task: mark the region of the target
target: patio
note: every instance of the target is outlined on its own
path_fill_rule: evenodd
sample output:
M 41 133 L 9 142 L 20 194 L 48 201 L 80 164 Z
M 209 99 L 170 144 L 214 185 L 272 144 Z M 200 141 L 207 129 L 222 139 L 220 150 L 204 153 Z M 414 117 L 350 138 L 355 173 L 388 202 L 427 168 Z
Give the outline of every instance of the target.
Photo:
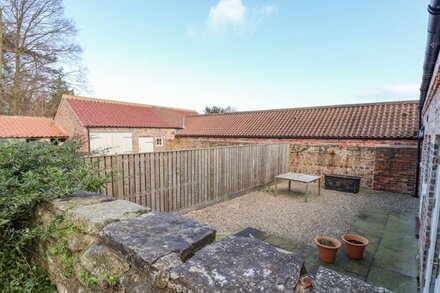
M 192 212 L 185 215 L 202 222 L 213 225 L 217 230 L 219 239 L 232 234 L 254 237 L 304 257 L 307 271 L 313 274 L 320 265 L 325 265 L 378 286 L 382 286 L 396 292 L 413 292 L 417 290 L 416 267 L 417 241 L 414 236 L 414 216 L 417 210 L 418 203 L 417 199 L 407 195 L 373 191 L 362 191 L 358 194 L 350 194 L 321 189 L 321 196 L 317 197 L 317 187 L 311 188 L 308 203 L 304 203 L 304 187 L 300 184 L 292 184 L 292 192 L 287 192 L 287 184 L 280 185 L 276 197 L 271 186 L 210 207 Z M 329 235 L 339 239 L 347 230 L 366 236 L 371 242 L 367 248 L 364 259 L 360 261 L 354 261 L 346 257 L 344 245 L 339 249 L 336 262 L 332 265 L 327 265 L 319 261 L 313 240 L 316 235 Z
M 317 235 L 327 235 L 338 238 L 345 233 L 356 220 L 363 209 L 374 208 L 392 212 L 403 212 L 416 215 L 418 207 L 418 199 L 411 196 L 387 192 L 363 190 L 357 194 L 344 193 L 330 190 L 321 189 L 321 195 L 317 196 L 318 189 L 315 184 L 311 185 L 309 191 L 308 202 L 304 203 L 304 185 L 299 183 L 292 183 L 292 191 L 289 192 L 287 183 L 278 184 L 278 193 L 274 195 L 272 186 L 268 186 L 233 199 L 202 209 L 187 213 L 186 216 L 215 227 L 220 235 L 227 235 L 234 234 L 248 227 L 256 228 L 270 234 L 290 239 L 303 246 L 314 247 L 313 239 Z

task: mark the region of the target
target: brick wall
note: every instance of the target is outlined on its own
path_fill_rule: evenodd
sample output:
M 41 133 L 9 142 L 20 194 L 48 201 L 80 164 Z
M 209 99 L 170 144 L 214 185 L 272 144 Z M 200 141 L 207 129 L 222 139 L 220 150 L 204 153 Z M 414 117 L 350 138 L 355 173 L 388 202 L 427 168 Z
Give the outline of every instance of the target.
M 420 224 L 419 236 L 420 240 L 419 245 L 419 278 L 421 282 L 421 287 L 430 286 L 432 291 L 436 273 L 435 266 L 431 279 L 431 284 L 425 284 L 426 270 L 428 259 L 428 252 L 431 245 L 434 245 L 435 256 L 439 258 L 440 250 L 440 227 L 435 231 L 436 235 L 435 241 L 431 243 L 430 239 L 433 211 L 440 208 L 440 203 L 435 203 L 435 199 L 436 187 L 437 173 L 439 172 L 440 154 L 440 94 L 438 91 L 434 96 L 430 96 L 426 102 L 423 111 L 422 120 L 424 127 L 424 138 L 420 168 L 420 184 L 419 188 L 420 202 L 420 208 L 419 212 Z
M 203 138 L 197 139 L 198 138 L 190 139 L 181 139 L 178 138 L 167 141 L 166 150 L 180 150 L 184 149 L 205 148 L 218 147 L 236 145 L 249 144 L 249 142 L 243 141 L 214 140 L 204 139 Z
M 416 171 L 417 167 L 417 146 L 400 147 L 392 146 L 388 146 L 386 147 L 376 147 L 373 189 L 378 190 L 385 190 L 395 192 L 411 194 L 415 194 Z
M 346 145 L 325 145 L 303 144 L 291 144 L 290 153 L 290 171 L 294 172 L 310 174 L 322 176 L 325 174 L 341 174 L 361 177 L 361 187 L 371 189 L 373 186 L 375 153 L 375 149 L 370 147 L 365 147 Z
M 381 144 L 392 145 L 417 145 L 417 139 L 397 139 L 393 140 L 387 139 L 388 140 L 380 139 L 325 139 L 303 138 L 287 139 L 265 138 L 249 138 L 243 137 L 239 138 L 231 137 L 181 137 L 177 136 L 178 140 L 183 141 L 202 141 L 219 142 L 252 143 L 278 143 L 276 142 L 287 143 L 305 144 L 314 145 L 321 145 L 332 144 L 358 146 L 373 146 Z
M 88 133 L 86 128 L 82 126 L 82 125 L 66 101 L 62 99 L 55 117 L 54 120 L 57 126 L 63 130 L 64 130 L 67 135 L 71 138 L 75 137 L 81 139 L 84 143 L 81 151 L 88 152 Z

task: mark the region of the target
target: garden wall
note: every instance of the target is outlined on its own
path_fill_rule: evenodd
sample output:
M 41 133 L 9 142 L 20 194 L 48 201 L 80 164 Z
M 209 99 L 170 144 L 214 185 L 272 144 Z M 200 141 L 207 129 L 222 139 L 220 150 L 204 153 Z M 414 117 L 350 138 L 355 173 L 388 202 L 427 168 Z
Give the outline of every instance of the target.
M 164 150 L 184 150 L 188 149 L 207 148 L 220 147 L 227 146 L 242 145 L 249 144 L 249 142 L 241 141 L 214 140 L 204 139 L 180 139 L 176 138 L 176 139 L 167 140 L 165 145 Z
M 196 144 L 203 142 L 206 146 L 227 143 L 243 144 L 260 143 L 290 143 L 290 171 L 318 175 L 334 173 L 356 176 L 361 177 L 361 187 L 368 189 L 380 190 L 415 195 L 417 160 L 417 140 L 411 139 L 404 140 L 354 139 L 303 139 L 225 138 L 206 137 L 202 138 L 190 137 L 180 137 L 175 140 L 174 145 Z
M 330 174 L 332 173 L 349 175 L 361 177 L 361 187 L 369 189 L 389 191 L 414 195 L 415 193 L 417 158 L 417 150 L 416 146 L 410 145 L 387 145 L 365 146 L 340 145 L 332 144 L 320 145 L 306 144 L 291 144 L 290 153 L 290 171 L 318 175 Z
M 231 236 L 213 243 L 216 231 L 209 226 L 176 214 L 151 212 L 146 208 L 131 202 L 119 200 L 97 194 L 86 193 L 54 200 L 38 207 L 35 216 L 35 223 L 45 228 L 48 233 L 46 237 L 35 244 L 36 262 L 47 271 L 50 279 L 59 292 L 239 292 L 310 292 L 305 287 L 306 270 L 302 259 L 287 251 L 280 249 L 249 236 Z M 318 292 L 389 292 L 385 289 L 372 286 L 360 280 L 320 266 L 313 280 L 313 288 Z
M 232 292 L 237 290 L 273 292 L 293 292 L 300 283 L 300 278 L 304 274 L 303 261 L 287 251 L 282 251 L 257 239 L 234 236 L 228 237 L 219 242 L 213 243 L 216 231 L 209 226 L 176 214 L 151 212 L 146 208 L 134 203 L 95 194 L 80 194 L 56 200 L 41 206 L 37 209 L 35 222 L 49 230 L 48 236 L 36 243 L 35 247 L 38 265 L 47 270 L 51 281 L 60 292 Z

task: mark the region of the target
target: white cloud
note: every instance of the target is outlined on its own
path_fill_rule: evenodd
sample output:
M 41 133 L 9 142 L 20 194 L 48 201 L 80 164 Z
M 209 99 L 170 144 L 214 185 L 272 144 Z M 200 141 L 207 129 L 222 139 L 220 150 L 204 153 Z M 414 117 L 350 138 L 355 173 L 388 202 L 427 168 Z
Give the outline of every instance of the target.
M 245 16 L 246 8 L 240 0 L 222 0 L 215 6 L 211 7 L 208 18 L 207 23 L 207 27 L 212 30 L 216 30 L 224 28 L 228 26 L 232 26 L 243 25 L 245 20 Z
M 419 90 L 420 84 L 395 84 L 393 85 L 384 86 L 364 91 L 354 97 L 360 99 L 365 99 L 377 101 L 381 101 L 394 100 L 418 99 L 419 95 Z
M 266 4 L 262 6 L 247 6 L 240 0 L 220 0 L 217 4 L 211 7 L 205 24 L 205 28 L 202 33 L 197 33 L 197 31 L 190 26 L 187 27 L 187 33 L 191 38 L 204 37 L 208 35 L 232 33 L 238 35 L 252 35 L 259 25 L 266 19 L 279 9 L 275 6 Z

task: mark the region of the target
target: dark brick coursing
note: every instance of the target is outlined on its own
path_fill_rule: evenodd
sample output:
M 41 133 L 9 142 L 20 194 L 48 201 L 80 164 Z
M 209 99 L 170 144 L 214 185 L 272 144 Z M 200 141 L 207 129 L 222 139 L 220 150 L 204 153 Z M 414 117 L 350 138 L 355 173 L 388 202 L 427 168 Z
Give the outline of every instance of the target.
M 374 176 L 373 189 L 378 190 L 384 190 L 403 193 L 415 194 L 415 187 L 417 163 L 415 159 L 417 156 L 417 147 L 396 147 L 388 146 L 386 147 L 377 147 L 376 152 Z

